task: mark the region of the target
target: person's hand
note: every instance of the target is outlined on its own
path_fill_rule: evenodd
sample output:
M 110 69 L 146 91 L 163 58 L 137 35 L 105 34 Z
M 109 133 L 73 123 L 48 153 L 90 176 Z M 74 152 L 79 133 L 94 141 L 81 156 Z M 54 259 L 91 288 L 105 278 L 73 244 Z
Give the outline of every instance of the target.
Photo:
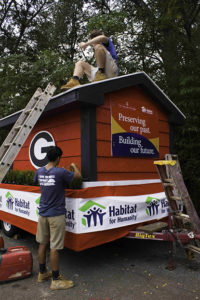
M 77 185 L 80 186 L 81 186 L 82 180 L 82 176 L 79 169 L 75 163 L 71 163 L 70 167 L 70 171 L 73 172 L 74 172 L 73 184 L 74 182 L 79 184 Z
M 88 46 L 87 45 L 85 42 L 81 42 L 79 45 L 80 50 L 86 50 L 84 49 Z
M 72 164 L 71 162 L 70 169 L 73 173 L 75 171 L 76 165 L 73 163 Z

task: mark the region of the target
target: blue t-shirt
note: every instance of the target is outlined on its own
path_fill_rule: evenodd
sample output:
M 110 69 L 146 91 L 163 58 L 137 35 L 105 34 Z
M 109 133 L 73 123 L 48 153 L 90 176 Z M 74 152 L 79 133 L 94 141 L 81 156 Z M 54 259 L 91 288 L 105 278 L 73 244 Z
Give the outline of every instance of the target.
M 36 171 L 34 179 L 34 184 L 39 183 L 41 191 L 41 197 L 39 207 L 39 214 L 46 217 L 57 216 L 65 214 L 65 185 L 68 181 L 69 184 L 74 178 L 74 173 L 64 169 L 65 168 L 53 167 L 48 170 L 43 166 Z
M 104 47 L 109 51 L 112 57 L 115 61 L 117 65 L 117 69 L 118 67 L 118 60 L 116 52 L 115 47 L 110 38 L 108 38 L 108 44 L 104 44 L 103 42 Z

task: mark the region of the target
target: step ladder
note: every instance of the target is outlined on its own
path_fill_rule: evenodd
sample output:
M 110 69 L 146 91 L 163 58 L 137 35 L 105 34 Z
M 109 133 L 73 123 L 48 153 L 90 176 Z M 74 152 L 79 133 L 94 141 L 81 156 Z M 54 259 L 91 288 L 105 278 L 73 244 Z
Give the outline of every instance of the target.
M 31 99 L 23 110 L 18 119 L 14 125 L 3 143 L 0 148 L 0 181 L 1 183 L 5 176 L 12 164 L 14 160 L 30 133 L 39 118 L 47 105 L 50 99 L 55 92 L 56 88 L 53 84 L 49 83 L 43 93 L 39 87 L 35 92 Z
M 176 228 L 183 229 L 185 228 L 185 223 L 189 223 L 197 233 L 200 233 L 200 220 L 192 201 L 190 197 L 184 182 L 180 166 L 177 155 L 172 155 L 168 154 L 165 156 L 165 160 L 157 161 L 154 162 L 157 168 L 158 173 L 160 177 L 165 193 L 168 200 L 172 215 L 174 219 L 174 224 Z M 180 205 L 185 208 L 187 214 L 183 214 L 181 208 L 180 210 Z

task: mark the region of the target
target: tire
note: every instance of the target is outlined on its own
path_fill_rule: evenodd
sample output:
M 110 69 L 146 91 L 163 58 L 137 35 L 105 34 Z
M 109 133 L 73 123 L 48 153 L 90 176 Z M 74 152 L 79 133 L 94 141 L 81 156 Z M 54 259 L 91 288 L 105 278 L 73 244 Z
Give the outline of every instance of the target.
M 3 232 L 6 236 L 11 237 L 18 232 L 18 228 L 14 226 L 9 223 L 2 221 L 1 222 L 1 227 Z

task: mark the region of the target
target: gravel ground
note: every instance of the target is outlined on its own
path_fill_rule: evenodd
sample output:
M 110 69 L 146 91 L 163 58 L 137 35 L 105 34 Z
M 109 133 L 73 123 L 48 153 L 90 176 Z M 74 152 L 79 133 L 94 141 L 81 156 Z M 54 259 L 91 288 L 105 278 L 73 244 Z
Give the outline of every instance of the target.
M 38 264 L 37 261 L 37 244 L 34 236 L 27 233 L 22 232 L 19 239 L 8 238 L 0 232 L 4 239 L 5 247 L 21 245 L 26 245 L 32 253 L 33 257 L 33 274 L 28 278 L 7 283 L 0 284 L 0 299 L 12 299 L 16 300 L 21 299 L 28 299 L 32 300 L 39 299 L 47 300 L 54 299 L 85 300 L 137 300 L 150 299 L 163 300 L 168 299 L 185 300 L 200 299 L 200 256 L 197 255 L 193 261 L 188 261 L 182 248 L 178 247 L 175 255 L 176 269 L 172 271 L 165 269 L 168 262 L 168 248 L 165 242 L 123 239 L 81 252 L 77 253 L 67 249 L 62 250 L 60 257 L 61 272 L 66 278 L 74 280 L 75 286 L 70 290 L 50 291 L 50 281 L 43 283 L 37 283 Z

